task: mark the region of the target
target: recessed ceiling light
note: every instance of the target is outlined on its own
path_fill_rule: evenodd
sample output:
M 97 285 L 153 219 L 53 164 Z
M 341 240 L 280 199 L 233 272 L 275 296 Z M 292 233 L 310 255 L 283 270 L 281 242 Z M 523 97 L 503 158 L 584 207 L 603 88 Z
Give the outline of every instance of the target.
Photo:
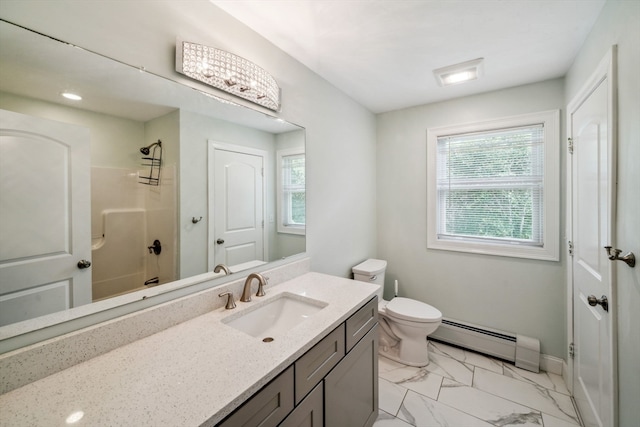
M 483 58 L 479 58 L 474 60 L 473 60 L 445 67 L 434 70 L 433 72 L 437 81 L 440 86 L 446 86 L 453 85 L 477 79 L 481 76 L 482 70 Z
M 77 101 L 82 100 L 82 97 L 79 95 L 69 92 L 65 92 L 61 94 L 64 97 L 71 100 Z
M 76 423 L 81 420 L 84 416 L 84 412 L 82 411 L 76 411 L 71 414 L 67 417 L 66 422 L 68 424 L 72 424 Z

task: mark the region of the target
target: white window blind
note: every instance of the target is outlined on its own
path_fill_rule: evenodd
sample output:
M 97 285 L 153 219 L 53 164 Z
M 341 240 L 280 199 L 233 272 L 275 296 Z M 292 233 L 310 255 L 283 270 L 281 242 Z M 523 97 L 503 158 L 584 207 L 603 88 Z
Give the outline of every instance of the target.
M 525 126 L 437 137 L 437 238 L 443 240 L 460 240 L 518 245 L 543 246 L 544 202 L 544 124 Z

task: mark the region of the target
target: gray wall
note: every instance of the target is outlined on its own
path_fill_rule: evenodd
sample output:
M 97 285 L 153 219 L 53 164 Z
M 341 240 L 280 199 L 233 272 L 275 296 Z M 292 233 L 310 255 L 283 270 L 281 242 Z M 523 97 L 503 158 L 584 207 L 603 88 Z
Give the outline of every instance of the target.
M 427 232 L 426 179 L 427 175 L 426 128 L 473 122 L 507 116 L 564 108 L 564 87 L 561 78 L 550 81 L 386 113 L 378 115 L 377 169 L 378 201 L 378 256 L 388 261 L 386 284 L 386 298 L 391 296 L 393 281 L 398 279 L 400 287 L 400 294 L 429 303 L 441 310 L 443 316 L 539 338 L 543 353 L 559 357 L 565 356 L 565 251 L 561 251 L 561 262 L 554 262 L 469 254 L 437 250 L 427 250 Z
M 617 236 L 613 244 L 624 251 L 633 251 L 636 256 L 640 255 L 640 49 L 640 1 L 614 1 L 610 0 L 605 5 L 599 18 L 566 77 L 566 98 L 569 102 L 577 93 L 612 45 L 618 44 L 618 137 Z M 618 281 L 617 285 L 618 345 L 618 353 L 620 426 L 625 427 L 637 426 L 640 419 L 639 397 L 640 393 L 640 266 L 632 269 L 621 263 L 616 263 Z
M 137 66 L 143 66 L 149 71 L 176 79 L 187 80 L 174 71 L 176 36 L 227 50 L 253 61 L 271 73 L 282 87 L 282 118 L 306 128 L 308 211 L 307 252 L 311 257 L 313 270 L 341 276 L 349 275 L 351 266 L 368 257 L 375 255 L 376 242 L 375 185 L 375 116 L 307 68 L 287 55 L 257 34 L 205 0 L 177 1 L 143 1 L 3 0 L 0 14 L 2 18 Z

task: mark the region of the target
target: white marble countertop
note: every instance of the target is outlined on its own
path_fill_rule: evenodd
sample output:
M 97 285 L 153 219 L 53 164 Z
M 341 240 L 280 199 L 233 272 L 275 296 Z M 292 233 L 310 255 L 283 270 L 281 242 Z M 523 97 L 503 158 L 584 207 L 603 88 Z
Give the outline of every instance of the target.
M 376 285 L 315 273 L 308 273 L 291 280 L 265 289 L 267 295 L 247 303 L 238 302 L 235 310 L 218 309 L 107 353 L 0 396 L 0 426 L 44 426 L 67 425 L 69 415 L 84 413 L 74 426 L 185 426 L 214 425 L 282 371 L 337 326 L 344 321 L 375 294 Z M 329 304 L 300 324 L 267 343 L 221 323 L 224 318 L 258 305 L 284 292 L 302 295 Z

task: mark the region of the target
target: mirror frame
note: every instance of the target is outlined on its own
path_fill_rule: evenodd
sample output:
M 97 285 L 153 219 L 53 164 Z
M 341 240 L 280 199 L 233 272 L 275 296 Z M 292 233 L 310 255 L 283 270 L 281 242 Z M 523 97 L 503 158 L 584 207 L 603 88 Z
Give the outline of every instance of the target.
M 307 251 L 226 276 L 219 273 L 208 272 L 145 289 L 80 306 L 0 327 L 0 355 L 5 353 L 84 328 L 129 314 L 192 294 L 223 285 L 239 279 L 253 272 L 260 272 L 283 266 L 307 257 Z M 57 42 L 72 46 L 90 55 L 95 55 L 102 58 L 181 86 L 196 91 L 195 95 L 212 98 L 212 102 L 220 101 L 233 104 L 233 108 L 242 108 L 242 114 L 262 115 L 271 120 L 284 121 L 278 117 L 244 104 L 228 100 L 213 88 L 202 89 L 195 81 L 193 85 L 179 79 L 169 78 L 84 48 L 0 18 L 0 22 Z M 304 131 L 304 127 L 291 123 Z M 176 71 L 176 77 L 180 76 Z

